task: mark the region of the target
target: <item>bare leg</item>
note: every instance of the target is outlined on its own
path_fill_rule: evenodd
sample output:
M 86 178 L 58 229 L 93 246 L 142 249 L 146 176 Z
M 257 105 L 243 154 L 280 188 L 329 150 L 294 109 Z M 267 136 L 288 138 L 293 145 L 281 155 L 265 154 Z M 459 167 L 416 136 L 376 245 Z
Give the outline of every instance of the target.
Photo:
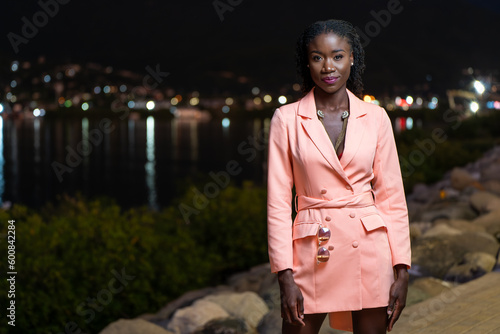
M 376 308 L 363 309 L 359 311 L 352 311 L 353 329 L 353 334 L 385 334 L 388 324 L 387 307 L 382 307 Z
M 290 324 L 290 323 L 283 321 L 282 330 L 282 334 L 317 334 L 321 327 L 327 313 L 323 313 L 321 314 L 305 314 L 303 320 L 305 324 L 303 327 Z

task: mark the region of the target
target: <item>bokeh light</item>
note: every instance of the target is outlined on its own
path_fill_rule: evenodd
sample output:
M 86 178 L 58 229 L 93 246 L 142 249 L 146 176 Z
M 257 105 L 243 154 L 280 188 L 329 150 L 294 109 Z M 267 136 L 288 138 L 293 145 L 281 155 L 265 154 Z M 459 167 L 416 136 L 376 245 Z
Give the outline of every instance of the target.
M 474 101 L 470 103 L 470 110 L 474 113 L 476 113 L 479 109 L 479 104 L 475 101 Z
M 153 101 L 148 101 L 146 105 L 146 108 L 150 111 L 154 109 L 155 107 L 155 102 Z

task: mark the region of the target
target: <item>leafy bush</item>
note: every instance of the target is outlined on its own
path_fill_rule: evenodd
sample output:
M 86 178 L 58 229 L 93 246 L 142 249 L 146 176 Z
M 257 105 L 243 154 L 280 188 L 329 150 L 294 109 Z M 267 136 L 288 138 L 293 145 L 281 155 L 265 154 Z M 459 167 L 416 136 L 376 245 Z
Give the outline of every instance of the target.
M 64 197 L 55 205 L 48 205 L 38 213 L 17 205 L 8 211 L 0 210 L 0 218 L 3 223 L 0 233 L 5 237 L 7 220 L 16 219 L 16 303 L 17 307 L 16 328 L 9 328 L 9 333 L 65 333 L 65 326 L 78 326 L 84 332 L 97 332 L 111 322 L 119 318 L 131 318 L 147 312 L 155 312 L 166 303 L 189 290 L 223 282 L 225 275 L 267 261 L 265 189 L 248 184 L 242 188 L 229 186 L 208 202 L 207 206 L 191 217 L 189 226 L 185 222 L 176 204 L 154 213 L 146 208 L 134 208 L 123 212 L 114 202 L 108 199 L 88 200 Z M 192 204 L 192 192 L 188 191 L 178 202 Z M 0 253 L 7 254 L 6 239 L 2 239 Z M 0 303 L 6 306 L 7 296 L 2 292 Z M 4 292 L 7 286 L 4 278 L 0 286 Z M 116 280 L 123 272 L 130 277 Z M 8 271 L 3 261 L 1 272 Z M 6 326 L 2 326 L 1 333 L 7 333 Z

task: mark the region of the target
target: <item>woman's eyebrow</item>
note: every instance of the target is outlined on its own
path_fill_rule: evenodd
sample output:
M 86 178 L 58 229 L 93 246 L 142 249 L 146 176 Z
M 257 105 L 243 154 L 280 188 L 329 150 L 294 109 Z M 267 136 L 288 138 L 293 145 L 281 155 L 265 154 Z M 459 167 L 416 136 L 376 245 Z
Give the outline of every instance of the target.
M 332 53 L 343 52 L 347 52 L 343 49 L 336 49 L 332 50 Z M 321 54 L 324 54 L 320 51 L 316 50 L 313 50 L 309 52 L 312 53 L 310 54 L 315 53 L 323 55 Z

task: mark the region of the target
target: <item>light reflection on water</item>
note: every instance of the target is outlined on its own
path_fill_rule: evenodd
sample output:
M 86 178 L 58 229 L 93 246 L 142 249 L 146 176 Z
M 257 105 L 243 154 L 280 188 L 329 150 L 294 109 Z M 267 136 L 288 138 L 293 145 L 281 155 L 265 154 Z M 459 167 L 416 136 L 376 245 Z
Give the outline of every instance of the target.
M 0 118 L 0 204 L 5 201 L 20 202 L 37 208 L 46 202 L 55 200 L 57 195 L 82 193 L 85 197 L 106 196 L 114 198 L 125 207 L 144 205 L 156 210 L 166 205 L 182 191 L 184 180 L 203 181 L 210 171 L 217 172 L 225 169 L 227 162 L 234 159 L 243 167 L 242 172 L 231 180 L 237 184 L 248 179 L 263 185 L 265 169 L 265 150 L 259 149 L 256 158 L 250 161 L 238 151 L 238 145 L 261 132 L 268 133 L 269 120 L 232 120 L 229 126 L 223 127 L 220 120 L 164 119 L 154 115 L 145 119 L 133 118 L 124 121 L 112 120 L 113 131 L 105 132 L 100 125 L 101 119 L 92 116 L 80 118 L 64 119 L 37 118 L 33 119 L 20 119 Z M 59 178 L 54 169 L 54 162 L 64 166 Z
M 157 202 L 156 181 L 156 172 L 155 141 L 155 122 L 153 116 L 149 116 L 147 119 L 146 151 L 147 161 L 145 165 L 146 179 L 146 184 L 148 191 L 148 204 L 150 208 L 154 210 L 158 210 L 159 206 Z

